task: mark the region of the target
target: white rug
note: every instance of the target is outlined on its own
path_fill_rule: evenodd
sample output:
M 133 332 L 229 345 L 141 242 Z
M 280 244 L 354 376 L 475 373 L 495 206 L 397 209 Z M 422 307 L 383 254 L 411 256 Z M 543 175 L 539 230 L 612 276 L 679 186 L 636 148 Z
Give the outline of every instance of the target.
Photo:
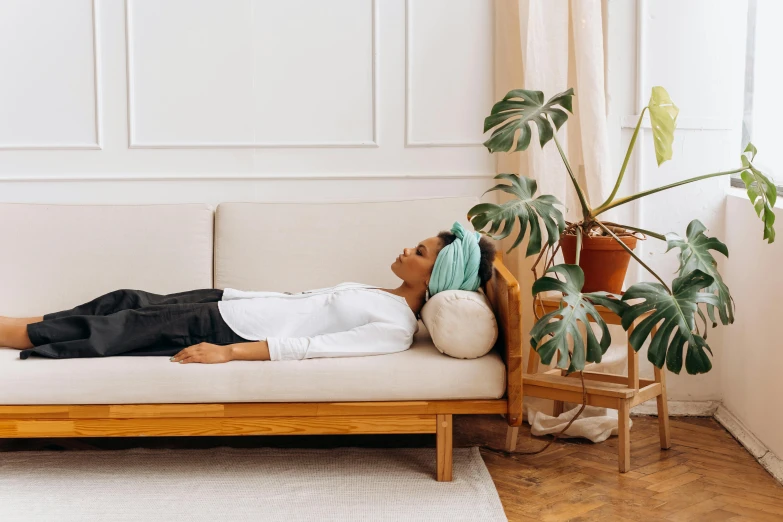
M 436 482 L 435 477 L 435 448 L 248 449 L 219 447 L 210 449 L 139 449 L 103 451 L 32 451 L 0 453 L 0 520 L 4 522 L 53 521 L 105 522 L 126 521 L 210 521 L 507 521 L 493 482 L 477 448 L 454 448 L 453 482 Z

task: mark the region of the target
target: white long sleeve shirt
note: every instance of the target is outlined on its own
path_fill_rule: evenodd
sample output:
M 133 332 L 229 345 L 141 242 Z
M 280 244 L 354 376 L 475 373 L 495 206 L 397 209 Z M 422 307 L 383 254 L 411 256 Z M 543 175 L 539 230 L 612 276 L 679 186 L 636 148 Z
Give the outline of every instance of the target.
M 294 293 L 258 291 L 248 291 L 226 288 L 218 305 L 222 318 L 235 333 L 248 340 L 267 340 L 271 360 L 299 360 L 308 358 L 375 355 L 398 352 L 408 349 L 418 328 L 417 318 L 404 298 L 366 284 L 347 282 L 331 287 Z

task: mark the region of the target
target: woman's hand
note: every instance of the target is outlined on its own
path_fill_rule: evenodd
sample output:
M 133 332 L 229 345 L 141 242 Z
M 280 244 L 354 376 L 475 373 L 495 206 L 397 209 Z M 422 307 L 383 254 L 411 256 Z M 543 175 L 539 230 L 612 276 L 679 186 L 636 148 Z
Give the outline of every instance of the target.
M 232 360 L 232 345 L 219 345 L 203 342 L 184 349 L 169 359 L 173 362 L 186 363 L 224 363 Z

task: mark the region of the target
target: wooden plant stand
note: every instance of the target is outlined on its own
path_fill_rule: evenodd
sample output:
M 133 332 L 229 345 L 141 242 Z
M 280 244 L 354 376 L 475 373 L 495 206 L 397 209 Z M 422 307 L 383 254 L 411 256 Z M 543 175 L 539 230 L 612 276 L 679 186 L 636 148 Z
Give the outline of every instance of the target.
M 670 449 L 670 438 L 665 371 L 654 366 L 654 380 L 639 379 L 639 359 L 637 353 L 628 342 L 628 376 L 587 371 L 573 373 L 567 376 L 564 370 L 554 369 L 538 374 L 539 356 L 531 347 L 529 355 L 528 366 L 523 381 L 523 395 L 553 400 L 555 417 L 563 412 L 563 402 L 583 403 L 583 394 L 580 373 L 584 374 L 588 405 L 609 408 L 618 410 L 618 460 L 620 472 L 624 473 L 630 470 L 630 410 L 633 406 L 655 398 L 657 404 L 661 449 Z M 620 317 L 603 306 L 595 306 L 606 324 L 620 325 Z M 541 299 L 545 314 L 559 309 L 560 297 L 548 296 Z M 516 445 L 519 427 L 509 426 L 506 441 L 506 451 L 513 451 Z M 637 324 L 649 314 L 646 314 L 637 319 L 628 331 L 629 336 Z

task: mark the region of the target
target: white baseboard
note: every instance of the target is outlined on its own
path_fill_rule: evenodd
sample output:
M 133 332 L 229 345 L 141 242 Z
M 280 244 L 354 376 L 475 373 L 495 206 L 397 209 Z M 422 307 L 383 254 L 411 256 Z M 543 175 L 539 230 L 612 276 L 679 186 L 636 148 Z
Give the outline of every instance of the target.
M 736 439 L 742 444 L 745 448 L 777 481 L 783 484 L 783 460 L 767 448 L 753 433 L 748 430 L 740 420 L 723 405 L 721 401 L 670 401 L 668 403 L 670 417 L 683 416 L 712 417 L 720 424 Z M 631 409 L 631 414 L 657 416 L 657 405 L 655 401 L 648 401 Z
M 743 445 L 746 449 L 777 481 L 783 484 L 783 460 L 771 451 L 754 435 L 746 428 L 742 422 L 723 405 L 721 401 L 668 401 L 669 416 L 688 416 L 713 417 L 720 424 L 736 439 Z M 632 414 L 657 416 L 657 406 L 655 401 L 648 401 L 631 409 Z
M 719 401 L 675 401 L 669 400 L 668 403 L 669 416 L 688 416 L 713 417 L 721 402 Z M 631 409 L 631 414 L 648 415 L 657 415 L 657 402 L 652 400 L 645 403 L 639 404 Z
M 756 436 L 751 433 L 737 417 L 721 404 L 715 413 L 714 417 L 733 437 L 739 441 L 774 478 L 783 484 L 783 461 L 765 446 Z

